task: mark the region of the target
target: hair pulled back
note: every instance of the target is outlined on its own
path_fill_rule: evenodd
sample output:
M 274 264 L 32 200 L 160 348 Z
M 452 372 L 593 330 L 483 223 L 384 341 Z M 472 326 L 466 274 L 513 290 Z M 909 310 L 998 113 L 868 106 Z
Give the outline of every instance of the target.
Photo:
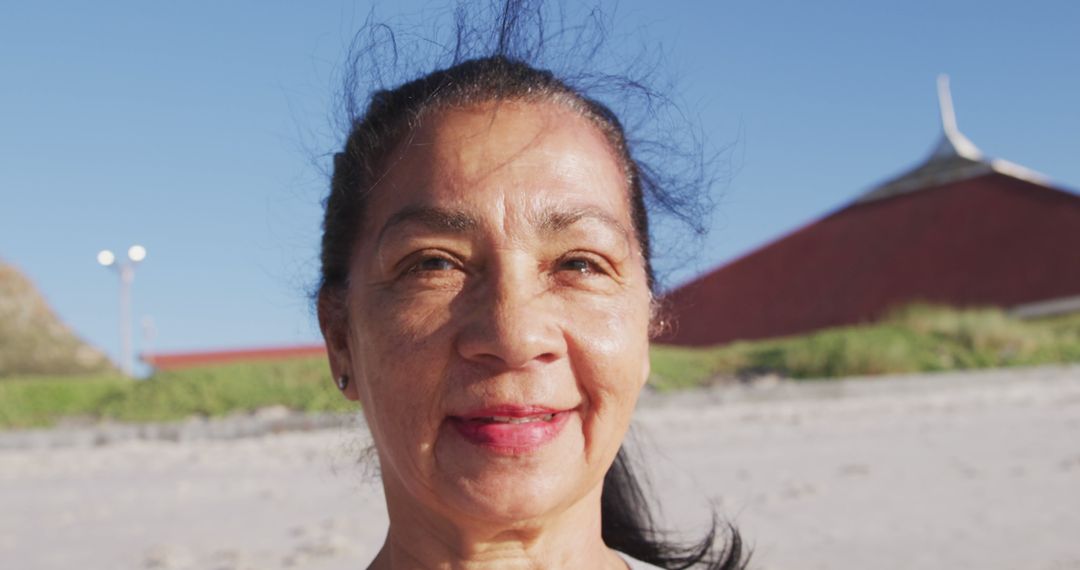
M 350 255 L 359 224 L 364 218 L 368 195 L 376 189 L 379 180 L 387 168 L 391 150 L 411 131 L 417 127 L 424 116 L 440 109 L 492 102 L 510 101 L 556 103 L 564 106 L 589 120 L 603 133 L 622 164 L 628 188 L 634 229 L 645 258 L 650 289 L 653 285 L 647 210 L 645 206 L 639 167 L 630 155 L 623 128 L 615 114 L 603 104 L 578 93 L 548 71 L 534 68 L 520 61 L 497 55 L 464 61 L 446 69 L 438 70 L 393 89 L 375 91 L 364 114 L 354 120 L 343 150 L 335 155 L 330 194 L 326 201 L 321 259 L 322 263 L 321 289 L 340 287 L 346 283 Z
M 650 150 L 666 159 L 693 157 L 666 142 L 631 141 L 621 120 L 607 105 L 587 95 L 584 85 L 571 85 L 566 76 L 534 65 L 551 37 L 544 32 L 542 3 L 508 0 L 494 10 L 496 17 L 489 36 L 480 37 L 484 28 L 467 25 L 469 14 L 459 8 L 453 48 L 448 50 L 449 64 L 390 88 L 362 89 L 358 63 L 363 56 L 398 61 L 397 42 L 387 26 L 367 24 L 366 32 L 386 34 L 381 42 L 373 40 L 361 50 L 353 46 L 353 68 L 346 74 L 344 107 L 348 115 L 348 133 L 343 149 L 334 155 L 330 192 L 325 201 L 321 255 L 320 297 L 341 299 L 347 286 L 351 254 L 365 217 L 368 199 L 392 161 L 391 151 L 429 114 L 442 109 L 505 101 L 559 104 L 590 121 L 604 135 L 623 166 L 634 229 L 644 257 L 650 288 L 655 289 L 649 222 L 650 211 L 662 211 L 688 223 L 693 232 L 704 231 L 696 221 L 694 208 L 708 184 L 703 162 L 698 161 L 694 175 L 665 175 L 639 156 Z M 667 570 L 694 568 L 729 570 L 743 567 L 742 546 L 738 532 L 728 525 L 727 544 L 718 534 L 716 519 L 702 540 L 688 545 L 672 542 L 656 526 L 643 486 L 633 472 L 626 450 L 621 448 L 605 476 L 601 498 L 602 538 L 609 547 Z M 635 91 L 650 107 L 658 96 L 641 82 L 628 76 L 590 75 L 619 97 Z M 576 32 L 572 39 L 578 58 L 595 56 L 602 36 L 582 51 L 582 29 L 564 27 L 560 30 Z M 357 105 L 356 94 L 371 91 L 366 105 Z M 381 68 L 376 64 L 370 74 L 376 84 L 382 76 Z M 388 53 L 379 52 L 378 47 L 388 47 Z M 528 27 L 533 26 L 531 42 Z

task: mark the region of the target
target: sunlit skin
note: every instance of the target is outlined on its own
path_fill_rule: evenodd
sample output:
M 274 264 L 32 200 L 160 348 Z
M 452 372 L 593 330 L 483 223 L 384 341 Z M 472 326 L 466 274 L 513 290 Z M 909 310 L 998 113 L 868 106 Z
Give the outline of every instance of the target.
M 352 257 L 346 298 L 347 322 L 336 326 L 325 298 L 319 311 L 335 376 L 349 374 L 351 381 L 344 395 L 361 403 L 378 451 L 390 522 L 387 538 L 371 569 L 466 568 L 625 569 L 625 563 L 602 543 L 600 521 L 601 482 L 626 432 L 637 397 L 648 376 L 648 330 L 651 300 L 642 253 L 633 229 L 624 169 L 601 132 L 590 122 L 557 103 L 506 102 L 431 112 L 392 155 L 390 168 L 372 193 Z M 500 406 L 529 406 L 563 411 L 563 424 L 548 441 L 519 447 L 479 445 L 454 428 L 454 419 L 470 411 Z

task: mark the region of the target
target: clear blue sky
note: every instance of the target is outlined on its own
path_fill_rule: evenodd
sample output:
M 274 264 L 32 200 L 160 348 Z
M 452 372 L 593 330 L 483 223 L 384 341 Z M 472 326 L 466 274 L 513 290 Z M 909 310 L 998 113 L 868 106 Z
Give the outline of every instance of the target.
M 316 278 L 321 198 L 327 185 L 318 156 L 338 144 L 328 122 L 335 75 L 353 31 L 370 10 L 370 2 L 315 2 L 5 2 L 0 8 L 0 257 L 24 271 L 78 334 L 115 356 L 118 352 L 117 278 L 95 264 L 96 251 L 142 243 L 150 253 L 135 282 L 135 314 L 152 317 L 157 333 L 154 350 L 181 350 L 316 342 L 319 336 L 306 294 Z M 934 76 L 949 72 L 961 130 L 986 153 L 1038 170 L 1068 189 L 1080 185 L 1080 3 L 1065 1 L 840 1 L 714 0 L 706 2 L 622 1 L 616 13 L 621 32 L 643 29 L 667 51 L 667 64 L 682 79 L 680 92 L 716 146 L 731 143 L 736 177 L 721 189 L 710 236 L 694 261 L 668 271 L 676 284 L 839 207 L 863 190 L 922 159 L 939 136 Z M 430 2 L 383 2 L 377 8 L 382 17 L 422 8 Z

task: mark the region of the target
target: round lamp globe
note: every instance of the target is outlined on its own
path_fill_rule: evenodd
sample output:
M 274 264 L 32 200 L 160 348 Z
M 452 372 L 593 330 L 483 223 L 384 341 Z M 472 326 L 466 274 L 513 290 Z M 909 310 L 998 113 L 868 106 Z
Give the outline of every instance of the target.
M 115 261 L 115 255 L 109 250 L 101 250 L 97 255 L 97 260 L 100 265 L 107 267 L 112 265 Z
M 146 250 L 143 246 L 139 245 L 132 245 L 128 250 L 128 256 L 131 261 L 136 262 L 140 262 L 145 259 L 146 255 Z

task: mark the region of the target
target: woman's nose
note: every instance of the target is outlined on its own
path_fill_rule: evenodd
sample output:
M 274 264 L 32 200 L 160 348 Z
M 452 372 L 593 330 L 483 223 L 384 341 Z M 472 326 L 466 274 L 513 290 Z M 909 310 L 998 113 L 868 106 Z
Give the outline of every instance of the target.
M 522 369 L 534 363 L 549 363 L 562 358 L 567 351 L 560 322 L 559 307 L 538 287 L 523 280 L 504 277 L 492 283 L 483 292 L 477 291 L 478 301 L 472 306 L 468 320 L 461 329 L 457 341 L 458 352 L 464 358 L 484 365 L 507 369 Z

